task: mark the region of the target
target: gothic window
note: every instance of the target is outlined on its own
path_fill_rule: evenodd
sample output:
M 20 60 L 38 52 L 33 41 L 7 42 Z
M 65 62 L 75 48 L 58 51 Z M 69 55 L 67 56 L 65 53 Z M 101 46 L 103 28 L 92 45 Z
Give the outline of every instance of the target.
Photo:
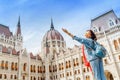
M 34 64 L 33 70 L 34 68 L 34 72 L 36 72 L 36 68 Z
M 55 70 L 55 68 L 53 64 L 53 73 Z
M 30 68 L 31 72 L 33 72 L 33 68 L 32 64 Z
M 7 75 L 5 73 L 4 75 L 4 79 L 7 79 Z
M 6 61 L 5 65 L 5 69 L 8 69 L 8 61 Z
M 23 76 L 23 80 L 25 80 L 25 76 Z
M 86 76 L 86 80 L 90 80 L 90 76 Z
M 1 68 L 4 69 L 4 64 L 5 64 L 3 60 L 1 63 Z
M 49 64 L 49 72 L 52 72 L 51 66 Z
M 74 73 L 76 76 L 77 72 L 76 69 Z
M 82 65 L 84 63 L 83 58 L 83 56 L 81 56 Z
M 55 71 L 57 71 L 57 65 L 55 65 Z
M 42 67 L 40 65 L 40 73 L 42 73 Z
M 75 68 L 75 59 L 73 59 L 74 66 Z
M 23 71 L 26 71 L 27 63 L 24 63 L 23 67 Z
M 67 60 L 66 62 L 66 68 L 70 67 L 69 66 L 69 64 Z
M 18 76 L 14 75 L 14 79 L 17 79 L 17 77 Z
M 61 66 L 60 68 L 61 64 L 59 62 L 59 70 L 61 70 Z
M 104 59 L 104 63 L 107 64 L 108 64 L 108 63 L 107 59 Z
M 119 48 L 117 41 L 118 40 L 115 40 L 113 41 L 115 50 L 118 50 Z
M 12 50 L 9 46 L 8 51 L 9 55 L 12 51 Z
M 114 24 L 113 20 L 110 19 L 109 22 L 109 26 L 114 26 Z
M 19 64 L 15 63 L 15 68 L 16 72 L 18 69 L 18 65 Z
M 77 80 L 81 80 L 78 76 Z
M 70 72 L 70 76 L 72 76 L 72 72 Z
M 45 65 L 43 71 L 45 74 Z
M 92 28 L 93 32 L 97 32 L 97 28 L 95 27 Z
M 80 74 L 80 69 L 78 69 L 78 74 Z
M 14 63 L 12 61 L 11 66 L 11 70 L 14 70 Z
M 2 74 L 0 74 L 0 79 L 2 79 Z
M 64 66 L 62 62 L 62 71 L 64 68 Z
M 67 64 L 69 64 L 69 68 L 71 68 L 71 64 L 69 59 L 69 63 Z
M 39 65 L 37 68 L 37 72 L 39 73 L 40 72 L 39 69 Z
M 77 57 L 76 59 L 76 63 L 78 67 L 79 66 L 79 62 Z
M 13 79 L 13 75 L 12 74 L 10 78 Z
M 84 74 L 86 71 L 84 67 L 83 70 Z
M 116 24 L 118 24 L 117 18 L 115 21 Z

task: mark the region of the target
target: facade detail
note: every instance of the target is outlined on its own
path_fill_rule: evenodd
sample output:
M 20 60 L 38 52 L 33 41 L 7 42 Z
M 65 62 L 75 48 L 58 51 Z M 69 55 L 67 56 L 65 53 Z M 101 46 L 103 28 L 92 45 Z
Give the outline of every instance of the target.
M 26 49 L 23 49 L 23 36 L 20 22 L 20 18 L 19 16 L 18 21 L 16 28 L 16 32 L 13 34 L 9 29 L 9 27 L 4 25 L 0 24 L 0 80 L 93 80 L 93 76 L 89 68 L 86 67 L 83 62 L 83 56 L 81 52 L 81 46 L 76 45 L 75 44 L 73 48 L 68 48 L 66 47 L 66 43 L 63 36 L 62 35 L 59 31 L 55 29 L 52 18 L 50 28 L 45 34 L 42 40 L 41 45 L 41 52 L 35 56 L 34 57 L 33 53 L 28 53 Z M 108 54 L 103 60 L 105 72 L 107 79 L 108 80 L 120 80 L 120 20 L 116 15 L 113 10 L 111 10 L 91 20 L 91 27 L 90 27 L 96 34 L 99 42 L 107 49 L 108 53 Z

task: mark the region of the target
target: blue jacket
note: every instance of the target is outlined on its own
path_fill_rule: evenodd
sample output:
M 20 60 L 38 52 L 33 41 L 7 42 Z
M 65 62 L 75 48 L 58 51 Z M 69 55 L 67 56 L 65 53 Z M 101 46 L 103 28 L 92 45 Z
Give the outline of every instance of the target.
M 80 37 L 74 36 L 73 39 L 85 45 L 85 49 L 86 49 L 85 51 L 86 51 L 85 54 L 86 55 L 88 61 L 89 60 L 89 61 L 94 60 L 94 59 L 99 58 L 95 56 L 94 51 L 93 49 L 96 49 L 94 48 L 94 41 L 91 39 L 90 38 L 80 38 Z M 90 46 L 91 48 L 89 48 Z M 91 48 L 92 48 L 92 49 Z

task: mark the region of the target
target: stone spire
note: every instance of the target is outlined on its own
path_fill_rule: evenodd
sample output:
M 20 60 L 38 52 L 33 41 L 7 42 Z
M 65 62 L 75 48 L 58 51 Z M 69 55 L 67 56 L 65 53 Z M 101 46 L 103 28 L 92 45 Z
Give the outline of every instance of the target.
M 51 17 L 51 29 L 54 29 L 53 21 Z
M 17 26 L 16 35 L 20 34 L 21 36 L 21 30 L 20 19 L 20 15 L 19 17 Z

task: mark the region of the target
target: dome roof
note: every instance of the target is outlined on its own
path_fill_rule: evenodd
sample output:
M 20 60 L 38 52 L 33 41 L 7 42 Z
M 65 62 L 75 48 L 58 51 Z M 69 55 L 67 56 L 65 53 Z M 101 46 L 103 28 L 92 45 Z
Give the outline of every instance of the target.
M 53 21 L 51 19 L 51 26 L 50 31 L 49 29 L 45 35 L 44 34 L 43 41 L 50 40 L 60 40 L 64 41 L 64 39 L 62 35 L 56 30 L 55 30 L 53 25 Z

